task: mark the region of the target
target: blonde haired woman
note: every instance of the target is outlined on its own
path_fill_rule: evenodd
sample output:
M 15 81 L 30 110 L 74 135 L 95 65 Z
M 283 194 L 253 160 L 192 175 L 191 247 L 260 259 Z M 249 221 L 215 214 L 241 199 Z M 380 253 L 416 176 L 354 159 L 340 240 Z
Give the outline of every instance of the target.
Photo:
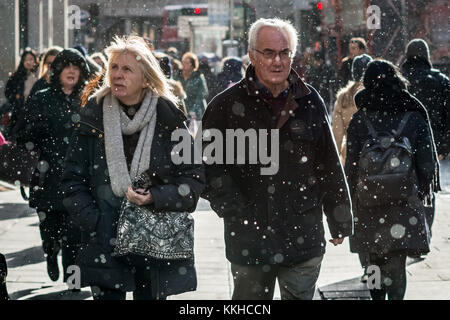
M 342 165 L 345 164 L 347 149 L 347 130 L 353 115 L 357 110 L 354 99 L 355 94 L 364 87 L 362 82 L 363 76 L 368 64 L 373 59 L 365 53 L 354 58 L 351 69 L 352 81 L 349 81 L 346 87 L 342 88 L 338 93 L 333 114 L 332 128 Z M 359 256 L 360 263 L 364 271 L 362 277 L 360 278 L 361 282 L 367 282 L 368 277 L 367 273 L 368 261 L 368 255 L 364 253 L 360 253 Z
M 135 299 L 164 299 L 168 296 L 196 289 L 196 275 L 193 259 L 174 261 L 154 260 L 138 256 L 128 256 L 124 259 L 111 256 L 115 242 L 120 205 L 124 198 L 140 206 L 151 206 L 160 211 L 194 211 L 200 194 L 204 186 L 204 171 L 202 165 L 188 164 L 175 165 L 171 160 L 171 151 L 176 143 L 171 141 L 171 133 L 178 128 L 184 128 L 185 115 L 176 107 L 176 100 L 159 65 L 142 38 L 134 36 L 116 38 L 106 51 L 109 58 L 103 86 L 90 98 L 78 116 L 74 116 L 76 129 L 66 159 L 66 168 L 63 179 L 65 195 L 64 204 L 83 232 L 82 244 L 77 261 L 81 269 L 81 286 L 90 286 L 95 299 L 124 300 L 127 291 L 133 291 Z M 143 172 L 147 172 L 156 182 L 147 190 L 133 190 L 131 186 L 134 178 Z M 181 184 L 189 192 L 179 192 Z

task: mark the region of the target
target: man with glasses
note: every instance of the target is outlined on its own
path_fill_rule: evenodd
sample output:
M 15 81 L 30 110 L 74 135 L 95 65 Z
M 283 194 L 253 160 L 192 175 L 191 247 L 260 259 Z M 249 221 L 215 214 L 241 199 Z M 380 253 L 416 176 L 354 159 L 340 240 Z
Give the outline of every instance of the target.
M 216 129 L 220 131 L 227 147 L 223 155 L 227 163 L 206 164 L 207 188 L 202 196 L 209 200 L 214 211 L 223 218 L 227 258 L 230 262 L 234 281 L 233 299 L 272 299 L 277 278 L 282 299 L 312 299 L 326 244 L 322 219 L 323 211 L 326 216 L 332 237 L 329 241 L 335 245 L 341 244 L 344 238 L 352 234 L 353 224 L 348 189 L 328 120 L 323 100 L 314 88 L 304 83 L 291 67 L 292 59 L 296 52 L 298 37 L 295 29 L 289 22 L 277 19 L 260 19 L 251 26 L 249 33 L 249 56 L 251 61 L 244 79 L 214 98 L 209 105 L 203 118 L 203 130 Z M 248 132 L 252 129 L 267 130 L 269 144 L 262 144 L 260 135 L 257 145 L 246 144 L 245 155 L 235 151 L 231 157 L 228 147 L 233 141 L 227 133 L 230 129 Z M 265 167 L 261 155 L 257 162 L 238 164 L 240 159 L 248 159 L 249 154 L 261 154 L 261 147 L 279 154 L 276 173 L 264 175 L 260 169 Z M 236 160 L 233 165 L 228 161 L 232 156 Z M 274 135 L 278 140 L 278 144 L 274 143 Z

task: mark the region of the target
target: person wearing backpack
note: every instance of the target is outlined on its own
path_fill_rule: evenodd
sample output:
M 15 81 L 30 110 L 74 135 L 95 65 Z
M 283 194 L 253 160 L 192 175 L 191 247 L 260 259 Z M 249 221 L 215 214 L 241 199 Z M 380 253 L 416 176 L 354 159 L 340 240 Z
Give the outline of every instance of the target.
M 429 115 L 431 127 L 432 128 L 439 160 L 444 160 L 448 155 L 450 151 L 450 82 L 449 78 L 438 70 L 432 67 L 428 45 L 423 39 L 414 39 L 407 44 L 405 61 L 401 67 L 403 75 L 410 83 L 407 90 L 416 97 L 425 107 Z M 435 199 L 433 196 L 433 206 L 426 209 L 426 215 L 430 228 L 433 222 L 435 213 Z
M 421 103 L 406 90 L 407 82 L 393 64 L 384 60 L 375 60 L 369 63 L 363 79 L 364 88 L 355 95 L 355 103 L 358 110 L 353 116 L 348 129 L 347 155 L 345 169 L 350 190 L 355 218 L 354 234 L 350 239 L 351 252 L 369 254 L 369 264 L 379 268 L 381 277 L 380 286 L 373 286 L 370 291 L 373 300 L 400 300 L 404 298 L 406 287 L 406 256 L 411 255 L 419 255 L 428 253 L 430 236 L 429 227 L 425 218 L 424 205 L 431 205 L 432 194 L 440 190 L 439 181 L 439 165 L 427 112 Z

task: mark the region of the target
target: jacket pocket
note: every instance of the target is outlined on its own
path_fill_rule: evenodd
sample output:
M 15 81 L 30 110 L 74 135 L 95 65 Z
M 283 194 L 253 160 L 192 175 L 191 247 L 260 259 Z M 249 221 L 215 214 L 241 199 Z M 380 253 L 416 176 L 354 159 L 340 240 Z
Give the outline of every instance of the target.
M 288 129 L 288 133 L 286 137 L 287 141 L 284 142 L 282 146 L 280 146 L 287 155 L 288 161 L 289 163 L 300 164 L 305 164 L 310 160 L 312 153 L 314 142 L 314 136 L 312 131 L 306 127 L 306 124 L 300 120 L 296 119 L 289 123 Z
M 287 218 L 287 222 L 290 227 L 298 228 L 306 230 L 313 228 L 316 224 L 320 222 L 321 218 L 320 214 L 317 212 L 321 212 L 319 199 L 315 196 L 308 196 L 300 196 L 296 199 L 291 200 L 289 204 L 289 209 Z

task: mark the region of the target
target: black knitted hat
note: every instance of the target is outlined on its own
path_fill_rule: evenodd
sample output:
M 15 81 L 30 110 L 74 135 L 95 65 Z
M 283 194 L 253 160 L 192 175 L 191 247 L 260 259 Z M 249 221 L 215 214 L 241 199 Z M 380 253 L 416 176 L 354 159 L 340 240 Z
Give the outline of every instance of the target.
M 362 78 L 366 69 L 367 69 L 367 65 L 373 60 L 370 56 L 366 54 L 361 54 L 363 55 L 356 56 L 353 60 L 351 69 L 353 82 L 354 81 L 360 81 Z
M 412 39 L 408 44 L 406 50 L 406 59 L 409 60 L 411 59 L 422 60 L 426 62 L 431 65 L 430 54 L 428 44 L 422 39 Z

